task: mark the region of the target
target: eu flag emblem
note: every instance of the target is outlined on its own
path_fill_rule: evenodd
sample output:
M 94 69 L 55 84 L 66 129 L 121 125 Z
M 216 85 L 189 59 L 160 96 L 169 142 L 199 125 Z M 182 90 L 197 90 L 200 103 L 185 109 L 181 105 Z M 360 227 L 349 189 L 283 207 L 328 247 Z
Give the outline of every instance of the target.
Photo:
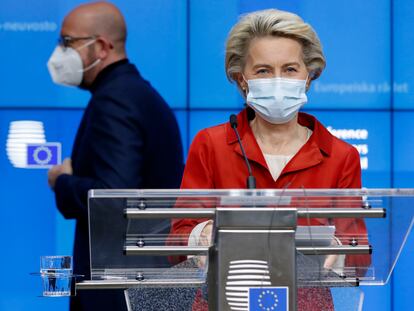
M 27 144 L 27 167 L 46 168 L 56 165 L 61 163 L 61 143 L 45 143 L 43 144 Z
M 288 311 L 288 287 L 250 287 L 249 290 L 249 311 Z

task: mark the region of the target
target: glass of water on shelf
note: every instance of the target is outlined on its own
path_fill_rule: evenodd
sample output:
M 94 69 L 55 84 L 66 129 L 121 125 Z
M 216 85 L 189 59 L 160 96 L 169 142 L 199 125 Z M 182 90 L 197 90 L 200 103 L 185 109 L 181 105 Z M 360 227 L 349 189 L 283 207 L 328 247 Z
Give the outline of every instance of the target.
M 71 296 L 71 284 L 73 275 L 72 264 L 72 256 L 42 256 L 40 259 L 40 274 L 42 279 L 43 287 L 43 296 L 52 297 Z

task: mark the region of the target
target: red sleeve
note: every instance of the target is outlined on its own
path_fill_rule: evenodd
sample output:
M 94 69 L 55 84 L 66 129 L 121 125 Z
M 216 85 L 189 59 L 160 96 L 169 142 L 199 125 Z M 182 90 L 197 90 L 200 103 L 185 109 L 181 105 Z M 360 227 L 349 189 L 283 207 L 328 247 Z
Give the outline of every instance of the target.
M 341 172 L 340 173 L 340 177 L 338 183 L 338 188 L 361 188 L 361 174 L 360 159 L 358 151 L 355 148 L 351 148 L 346 158 Z
M 192 142 L 187 160 L 181 185 L 181 189 L 212 189 L 214 188 L 212 168 L 212 146 L 210 137 L 208 134 L 207 130 L 201 130 L 196 136 Z M 209 219 L 173 219 L 169 237 L 167 243 L 169 245 L 177 245 L 177 242 L 171 242 L 177 239 L 173 239 L 172 235 L 181 235 L 182 237 L 179 244 L 183 245 L 187 245 L 188 241 L 188 236 L 196 225 Z M 185 207 L 213 207 L 211 206 L 207 206 L 203 203 L 197 204 L 197 201 L 192 204 L 181 204 L 179 198 L 176 203 L 176 206 Z M 178 262 L 175 258 L 172 262 Z
M 335 219 L 336 233 L 341 240 L 342 244 L 348 245 L 353 238 L 357 240 L 359 245 L 367 245 L 368 243 L 366 226 L 364 220 L 360 218 L 347 218 L 343 219 Z M 352 148 L 345 159 L 344 165 L 340 174 L 341 174 L 338 184 L 338 188 L 361 188 L 361 173 L 360 160 L 358 152 L 355 148 Z M 346 258 L 345 265 L 349 267 L 368 267 L 371 262 L 371 255 L 347 255 Z M 357 275 L 363 274 L 365 269 L 357 269 Z M 361 207 L 359 203 L 354 207 Z
M 210 189 L 214 188 L 212 164 L 213 164 L 212 147 L 211 139 L 207 131 L 208 130 L 201 130 L 196 136 L 191 144 L 187 160 L 181 185 L 181 189 Z

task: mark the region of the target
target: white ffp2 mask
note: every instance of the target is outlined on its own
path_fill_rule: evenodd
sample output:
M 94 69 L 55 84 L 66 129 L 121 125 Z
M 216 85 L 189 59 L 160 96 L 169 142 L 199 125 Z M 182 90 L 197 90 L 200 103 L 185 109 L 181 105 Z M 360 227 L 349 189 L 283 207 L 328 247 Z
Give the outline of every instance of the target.
M 53 81 L 57 84 L 72 86 L 78 86 L 81 84 L 83 77 L 83 73 L 91 69 L 97 65 L 101 61 L 99 58 L 86 68 L 83 68 L 83 63 L 81 57 L 79 53 L 76 49 L 69 47 L 64 48 L 60 45 L 56 47 L 48 61 L 47 66 L 50 74 Z M 80 49 L 93 44 L 96 40 L 92 40 L 79 48 Z
M 307 80 L 302 80 L 283 78 L 268 78 L 264 79 L 253 79 L 247 81 L 249 90 L 247 96 L 247 104 L 265 120 L 273 124 L 283 124 L 288 122 L 293 119 L 303 105 L 307 102 L 306 89 L 306 84 Z

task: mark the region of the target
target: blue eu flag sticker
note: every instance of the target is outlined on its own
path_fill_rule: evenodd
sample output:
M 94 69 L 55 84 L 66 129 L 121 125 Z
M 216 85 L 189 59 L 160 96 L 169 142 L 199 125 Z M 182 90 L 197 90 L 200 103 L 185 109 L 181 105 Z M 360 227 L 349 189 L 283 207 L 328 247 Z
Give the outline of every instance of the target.
M 61 163 L 61 143 L 45 143 L 43 144 L 27 144 L 27 168 L 48 168 Z
M 249 311 L 288 311 L 288 287 L 250 287 L 249 290 Z

